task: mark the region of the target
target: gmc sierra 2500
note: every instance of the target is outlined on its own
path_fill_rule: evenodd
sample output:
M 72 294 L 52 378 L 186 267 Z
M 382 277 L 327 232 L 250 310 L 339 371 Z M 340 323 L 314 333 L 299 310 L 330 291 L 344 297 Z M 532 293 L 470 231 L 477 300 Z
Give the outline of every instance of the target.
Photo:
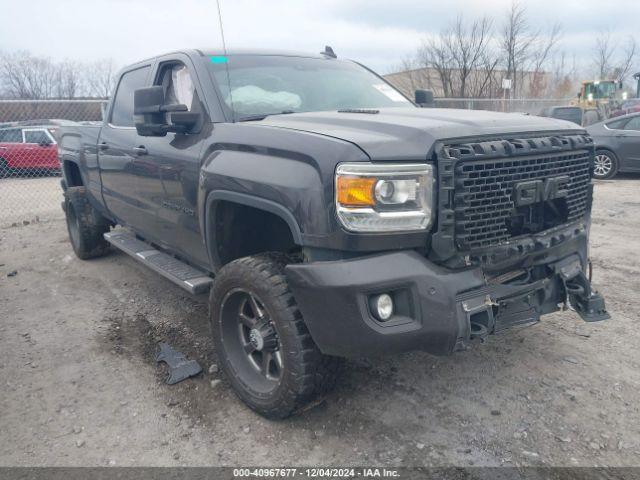
M 329 48 L 320 55 L 286 53 L 183 51 L 146 60 L 123 69 L 102 126 L 62 126 L 58 133 L 63 174 L 64 203 L 71 245 L 81 259 L 104 255 L 113 244 L 194 294 L 210 291 L 210 322 L 219 363 L 239 397 L 255 410 L 270 418 L 285 418 L 332 387 L 343 356 L 373 355 L 419 349 L 439 355 L 466 349 L 471 340 L 517 324 L 537 322 L 541 315 L 570 306 L 588 322 L 608 318 L 602 297 L 591 289 L 588 253 L 594 147 L 585 131 L 571 122 L 516 114 L 420 108 L 374 73 L 357 63 L 337 59 Z

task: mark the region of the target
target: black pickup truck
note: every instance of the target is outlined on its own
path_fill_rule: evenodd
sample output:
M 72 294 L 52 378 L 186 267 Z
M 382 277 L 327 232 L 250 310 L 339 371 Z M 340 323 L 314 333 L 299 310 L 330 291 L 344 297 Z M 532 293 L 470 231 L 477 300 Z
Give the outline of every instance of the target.
M 594 148 L 588 133 L 572 122 L 516 114 L 421 108 L 363 65 L 339 59 L 328 49 L 319 55 L 267 52 L 180 51 L 143 61 L 123 69 L 102 125 L 60 127 L 58 135 L 63 173 L 64 203 L 71 245 L 81 259 L 103 255 L 114 245 L 194 294 L 210 292 L 210 323 L 220 365 L 239 397 L 260 414 L 273 418 L 287 417 L 331 388 L 341 365 L 340 357 L 375 355 L 420 349 L 440 356 L 468 348 L 471 342 L 508 327 L 538 321 L 543 314 L 571 307 L 587 322 L 608 318 L 602 297 L 591 288 L 588 252 Z

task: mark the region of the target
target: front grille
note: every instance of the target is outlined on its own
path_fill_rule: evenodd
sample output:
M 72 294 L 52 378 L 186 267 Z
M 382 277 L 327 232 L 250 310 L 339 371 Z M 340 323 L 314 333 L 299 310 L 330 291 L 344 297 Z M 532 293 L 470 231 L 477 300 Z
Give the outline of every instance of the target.
M 445 147 L 446 156 L 453 161 L 451 165 L 453 198 L 451 204 L 453 215 L 455 245 L 459 251 L 467 251 L 501 244 L 525 234 L 530 234 L 579 220 L 584 217 L 589 207 L 590 170 L 592 150 L 589 137 L 580 136 L 567 137 L 556 136 L 543 138 L 496 140 Z M 568 182 L 564 185 L 561 197 L 543 200 L 523 207 L 517 206 L 514 197 L 514 186 L 538 180 L 542 189 L 546 179 L 568 176 Z

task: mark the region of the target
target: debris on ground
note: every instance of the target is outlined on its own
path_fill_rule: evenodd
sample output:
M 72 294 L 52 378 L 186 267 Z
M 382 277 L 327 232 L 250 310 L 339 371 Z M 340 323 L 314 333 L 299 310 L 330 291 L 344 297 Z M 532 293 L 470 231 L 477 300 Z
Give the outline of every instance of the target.
M 167 384 L 171 385 L 179 382 L 198 374 L 202 371 L 202 367 L 194 360 L 188 360 L 184 354 L 175 350 L 165 342 L 160 343 L 160 350 L 156 358 L 156 362 L 165 362 L 169 367 L 169 375 L 166 381 Z
M 14 270 L 12 271 L 7 274 L 7 277 L 12 277 L 16 276 L 18 272 L 16 271 L 18 270 Z

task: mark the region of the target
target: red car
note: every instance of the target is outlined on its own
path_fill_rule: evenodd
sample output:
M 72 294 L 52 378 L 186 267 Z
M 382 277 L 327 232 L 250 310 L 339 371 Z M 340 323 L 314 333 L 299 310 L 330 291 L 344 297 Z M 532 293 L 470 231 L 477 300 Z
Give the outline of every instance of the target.
M 0 128 L 0 177 L 5 177 L 12 173 L 30 173 L 46 171 L 53 173 L 60 173 L 60 164 L 58 158 L 57 144 L 50 128 L 43 126 L 10 126 Z
M 640 112 L 640 99 L 629 99 L 622 104 L 619 109 L 616 110 L 611 113 L 611 117 L 614 117 Z

